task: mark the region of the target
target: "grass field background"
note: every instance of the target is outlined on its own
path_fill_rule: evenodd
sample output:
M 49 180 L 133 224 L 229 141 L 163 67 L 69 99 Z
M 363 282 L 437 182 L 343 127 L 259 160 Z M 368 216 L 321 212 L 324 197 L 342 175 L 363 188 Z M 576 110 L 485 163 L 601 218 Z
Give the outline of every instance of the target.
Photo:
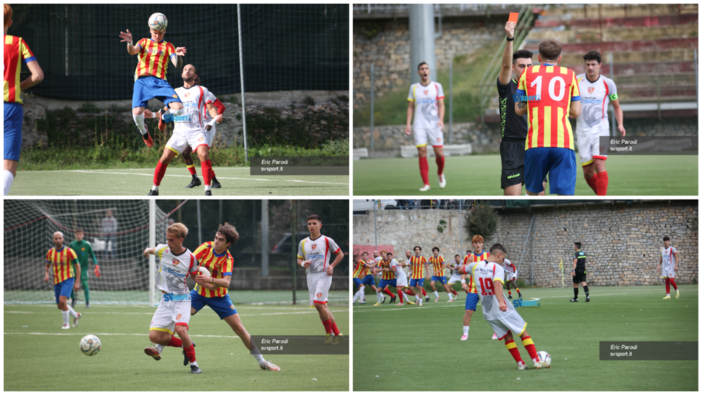
M 609 178 L 608 195 L 615 196 L 698 195 L 698 155 L 655 156 L 615 156 L 608 159 L 606 165 Z M 499 155 L 466 156 L 446 157 L 444 172 L 448 186 L 442 190 L 438 185 L 437 168 L 433 157 L 429 158 L 429 176 L 431 189 L 428 193 L 434 196 L 470 196 L 503 195 L 503 191 L 500 187 L 501 163 Z M 359 159 L 353 162 L 353 195 L 360 196 L 417 195 L 422 185 L 417 158 Z M 575 195 L 584 196 L 596 196 L 583 177 L 582 168 L 578 162 L 578 171 L 575 191 Z M 550 190 L 547 184 L 546 191 Z
M 153 184 L 154 168 L 136 169 L 75 170 L 55 171 L 18 171 L 9 195 L 20 196 L 53 195 L 96 195 L 138 196 L 147 195 Z M 213 190 L 213 195 L 224 196 L 263 196 L 274 195 L 282 196 L 300 195 L 313 196 L 336 195 L 349 196 L 349 176 L 251 176 L 249 167 L 219 167 L 214 169 L 222 188 Z M 204 196 L 204 186 L 189 189 L 185 188 L 192 178 L 185 167 L 169 167 L 160 186 L 160 196 Z M 204 181 L 198 166 L 198 176 Z
M 62 317 L 55 305 L 5 305 L 4 311 L 4 391 L 11 391 L 245 391 L 347 391 L 349 387 L 349 355 L 263 355 L 266 359 L 280 366 L 281 372 L 263 371 L 228 325 L 207 307 L 191 318 L 189 334 L 197 345 L 196 356 L 203 373 L 199 375 L 190 374 L 190 368 L 183 365 L 182 349 L 166 347 L 159 362 L 144 354 L 143 349 L 150 346 L 148 338 L 149 324 L 155 308 L 140 306 L 114 306 L 94 305 L 89 309 L 78 303 L 76 310 L 84 315 L 78 327 L 61 331 Z M 261 335 L 324 335 L 324 329 L 317 312 L 307 305 L 287 306 L 262 306 L 236 305 L 243 323 L 249 333 Z M 95 334 L 101 339 L 102 350 L 96 356 L 86 357 L 79 350 L 79 339 L 88 334 Z M 330 306 L 342 333 L 349 334 L 349 308 Z
M 551 369 L 535 370 L 520 340 L 516 341 L 521 355 L 531 369 L 520 371 L 502 341 L 491 340 L 493 331 L 483 317 L 481 307 L 473 314 L 468 341 L 461 341 L 465 294 L 461 293 L 457 302 L 440 301 L 425 303 L 424 307 L 388 305 L 372 306 L 376 298 L 367 298 L 368 304 L 354 306 L 353 391 L 684 391 L 698 391 L 698 361 L 599 361 L 599 341 L 698 341 L 698 285 L 680 286 L 681 299 L 664 300 L 664 286 L 628 287 L 590 287 L 591 302 L 587 303 L 581 288 L 578 303 L 568 302 L 573 296 L 572 288 L 522 289 L 524 298 L 541 298 L 541 307 L 517 309 L 527 323 L 527 331 L 534 341 L 538 351 L 548 351 L 553 359 Z

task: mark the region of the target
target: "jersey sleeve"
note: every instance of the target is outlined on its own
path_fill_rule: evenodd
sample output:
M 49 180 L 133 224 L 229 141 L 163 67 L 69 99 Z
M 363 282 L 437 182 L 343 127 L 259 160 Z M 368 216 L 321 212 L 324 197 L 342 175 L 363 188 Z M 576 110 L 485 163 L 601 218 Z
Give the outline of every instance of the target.
M 46 263 L 52 263 L 50 259 L 50 255 L 52 250 L 51 249 L 47 251 L 46 256 Z
M 676 248 L 671 246 L 671 253 L 675 255 L 677 255 L 677 250 L 675 249 Z
M 340 248 L 334 240 L 328 237 L 327 238 L 327 239 L 329 242 L 330 249 L 332 253 L 337 254 L 342 251 L 341 250 Z
M 527 91 L 526 74 L 527 76 L 528 69 L 524 71 L 520 77 L 518 84 L 517 96 L 525 96 Z M 520 101 L 522 100 L 518 100 L 516 101 Z
M 67 253 L 70 261 L 72 261 L 77 259 L 77 255 L 75 251 L 72 248 L 68 247 L 68 251 Z
M 232 256 L 228 252 L 226 261 L 223 263 L 222 272 L 222 276 L 231 276 L 232 274 L 233 268 L 233 264 L 234 260 Z
M 437 93 L 437 99 L 441 99 L 445 98 L 445 97 L 442 85 L 440 83 L 436 83 Z
M 213 104 L 217 99 L 213 93 L 206 88 L 202 88 L 205 90 L 205 103 L 208 104 Z
M 193 254 L 195 255 L 196 259 L 200 260 L 207 251 L 209 247 L 208 243 L 206 242 L 205 242 L 198 247 Z
M 175 48 L 172 43 L 168 43 L 166 47 L 166 54 L 165 54 L 168 59 L 170 59 L 174 56 L 177 56 Z
M 415 86 L 414 84 L 410 86 L 408 98 L 407 100 L 411 102 L 415 102 L 415 96 L 414 94 Z
M 473 269 L 478 262 L 474 262 L 466 266 L 461 270 L 459 271 L 461 275 L 462 274 L 471 275 L 472 277 L 472 273 Z
M 572 77 L 571 84 L 571 102 L 579 101 L 581 100 L 578 82 L 574 73 L 571 69 L 569 71 Z
M 304 239 L 300 241 L 298 249 L 297 258 L 300 259 L 305 259 L 304 250 L 304 245 L 305 239 Z
M 605 80 L 608 85 L 609 93 L 609 97 L 610 101 L 618 100 L 618 96 L 616 84 L 615 85 L 614 81 L 608 78 L 609 79 Z
M 33 54 L 31 50 L 26 43 L 21 37 L 20 39 L 20 45 L 19 47 L 20 51 L 20 55 L 24 63 L 26 64 L 32 61 L 36 61 L 36 59 Z
M 193 274 L 197 272 L 198 266 L 198 262 L 195 257 L 191 252 L 190 255 L 190 259 L 189 270 L 188 270 L 190 274 Z
M 145 38 L 143 38 L 139 40 L 135 46 L 135 47 L 139 47 L 139 52 L 142 52 L 144 50 L 145 44 Z
M 504 284 L 504 274 L 505 276 L 504 270 L 501 265 L 493 264 L 493 274 L 492 278 L 493 282 L 498 281 Z
M 159 259 L 162 258 L 163 253 L 168 247 L 168 246 L 164 244 L 160 244 L 155 247 L 155 255 L 159 257 Z

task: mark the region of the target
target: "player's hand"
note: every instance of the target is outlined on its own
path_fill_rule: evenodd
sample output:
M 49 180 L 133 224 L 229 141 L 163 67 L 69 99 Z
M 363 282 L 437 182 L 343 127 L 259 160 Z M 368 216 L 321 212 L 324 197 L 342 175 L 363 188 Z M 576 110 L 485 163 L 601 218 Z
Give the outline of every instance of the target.
M 144 117 L 148 119 L 150 118 L 154 118 L 154 114 L 151 110 L 147 109 L 145 109 L 143 113 Z
M 410 134 L 411 136 L 411 128 L 408 124 L 405 129 L 405 134 L 409 136 Z
M 575 276 L 575 272 L 573 271 L 571 271 L 571 276 L 574 277 Z
M 224 119 L 222 114 L 218 114 L 214 119 L 216 122 L 217 123 L 222 123 Z
M 507 22 L 505 26 L 505 31 L 507 35 L 507 37 L 511 39 L 512 38 L 514 37 L 514 32 L 516 27 L 516 23 L 514 22 Z
M 334 267 L 330 265 L 330 266 L 327 267 L 326 272 L 328 276 L 332 276 L 333 275 L 333 271 Z
M 469 292 L 469 288 L 467 283 L 462 283 L 461 285 L 462 289 L 466 292 Z
M 97 276 L 95 277 L 100 277 L 100 272 L 99 267 L 96 263 L 94 273 Z
M 132 35 L 128 29 L 127 28 L 126 32 L 120 32 L 120 37 L 123 39 L 119 42 L 126 42 L 131 43 L 133 42 L 132 37 Z
M 45 273 L 44 282 L 48 282 L 49 280 L 49 274 L 47 273 L 46 275 Z
M 176 48 L 176 55 L 179 56 L 183 56 L 185 55 L 187 51 L 185 47 L 180 47 Z
M 444 124 L 443 120 L 439 120 L 439 123 L 438 124 L 441 131 L 444 131 Z
M 500 311 L 505 312 L 507 311 L 507 306 L 505 301 L 503 300 L 499 305 L 499 307 Z
M 622 126 L 624 125 L 618 125 L 618 129 L 621 134 L 623 137 L 626 136 L 626 132 L 624 127 Z
M 74 291 L 78 291 L 80 288 L 80 284 L 79 282 L 75 282 L 73 287 Z
M 146 248 L 143 253 L 143 256 L 148 257 L 150 254 L 150 249 L 152 248 Z
M 310 261 L 303 261 L 302 266 L 305 268 L 309 268 L 309 267 L 311 263 Z

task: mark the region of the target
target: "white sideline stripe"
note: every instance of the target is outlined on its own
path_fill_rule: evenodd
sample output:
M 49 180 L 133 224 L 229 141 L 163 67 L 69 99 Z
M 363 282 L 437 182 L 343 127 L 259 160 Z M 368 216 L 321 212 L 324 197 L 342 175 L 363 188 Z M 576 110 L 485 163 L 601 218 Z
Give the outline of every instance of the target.
M 316 181 L 294 180 L 290 180 L 250 178 L 224 177 L 218 177 L 219 179 L 226 180 L 238 180 L 255 181 L 278 182 L 282 181 L 287 182 L 295 182 L 304 183 L 321 184 L 344 185 L 349 185 L 346 183 L 326 182 Z M 97 174 L 129 175 L 139 175 L 144 176 L 153 177 L 153 174 L 145 173 L 128 173 L 124 172 L 104 171 L 73 170 L 67 171 L 70 172 Z M 185 175 L 167 174 L 163 177 L 176 177 L 191 178 L 191 175 Z
M 155 313 L 151 312 L 145 312 L 141 313 L 133 312 L 89 312 L 85 312 L 80 314 L 89 316 L 96 315 L 144 315 L 151 316 Z M 239 314 L 239 316 L 257 316 L 280 315 L 312 314 L 318 314 L 317 310 L 309 309 L 308 311 L 290 312 L 263 313 L 259 314 Z M 26 311 L 5 311 L 5 313 L 12 314 L 35 314 L 34 312 Z M 330 311 L 337 312 L 348 311 L 347 309 L 335 310 L 330 309 Z M 216 317 L 216 313 L 212 312 L 208 313 L 203 314 L 210 314 Z
M 37 335 L 60 336 L 77 336 L 90 334 L 102 336 L 148 336 L 148 333 L 86 333 L 68 333 L 64 332 L 58 333 L 25 332 L 5 332 L 4 335 Z M 190 337 L 215 338 L 240 338 L 237 336 L 206 335 L 197 335 L 189 334 Z
M 285 307 L 291 305 L 271 305 L 261 306 L 242 303 L 240 306 L 243 306 L 243 310 L 269 310 L 267 311 L 276 310 L 313 310 L 309 307 Z M 103 308 L 127 308 L 154 309 L 157 307 L 151 307 L 147 305 L 122 305 L 106 304 L 94 303 L 92 307 Z M 41 307 L 55 309 L 57 305 L 48 301 L 44 304 L 33 304 L 32 307 Z M 5 303 L 5 309 L 12 306 L 26 306 L 26 304 Z M 348 306 L 335 306 L 333 311 L 341 311 L 344 309 L 348 309 Z M 13 312 L 11 311 L 5 310 L 5 312 Z M 338 303 L 342 301 L 334 301 Z

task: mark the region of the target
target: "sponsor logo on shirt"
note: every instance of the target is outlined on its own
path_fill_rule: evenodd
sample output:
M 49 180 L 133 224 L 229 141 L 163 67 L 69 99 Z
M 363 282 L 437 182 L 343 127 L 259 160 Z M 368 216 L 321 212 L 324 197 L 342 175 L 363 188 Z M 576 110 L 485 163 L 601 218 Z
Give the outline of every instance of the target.
M 173 262 L 172 262 L 174 266 L 177 266 L 179 263 L 179 261 L 175 259 L 173 259 Z
M 182 315 L 183 314 L 178 314 L 176 317 L 176 321 L 180 319 Z

